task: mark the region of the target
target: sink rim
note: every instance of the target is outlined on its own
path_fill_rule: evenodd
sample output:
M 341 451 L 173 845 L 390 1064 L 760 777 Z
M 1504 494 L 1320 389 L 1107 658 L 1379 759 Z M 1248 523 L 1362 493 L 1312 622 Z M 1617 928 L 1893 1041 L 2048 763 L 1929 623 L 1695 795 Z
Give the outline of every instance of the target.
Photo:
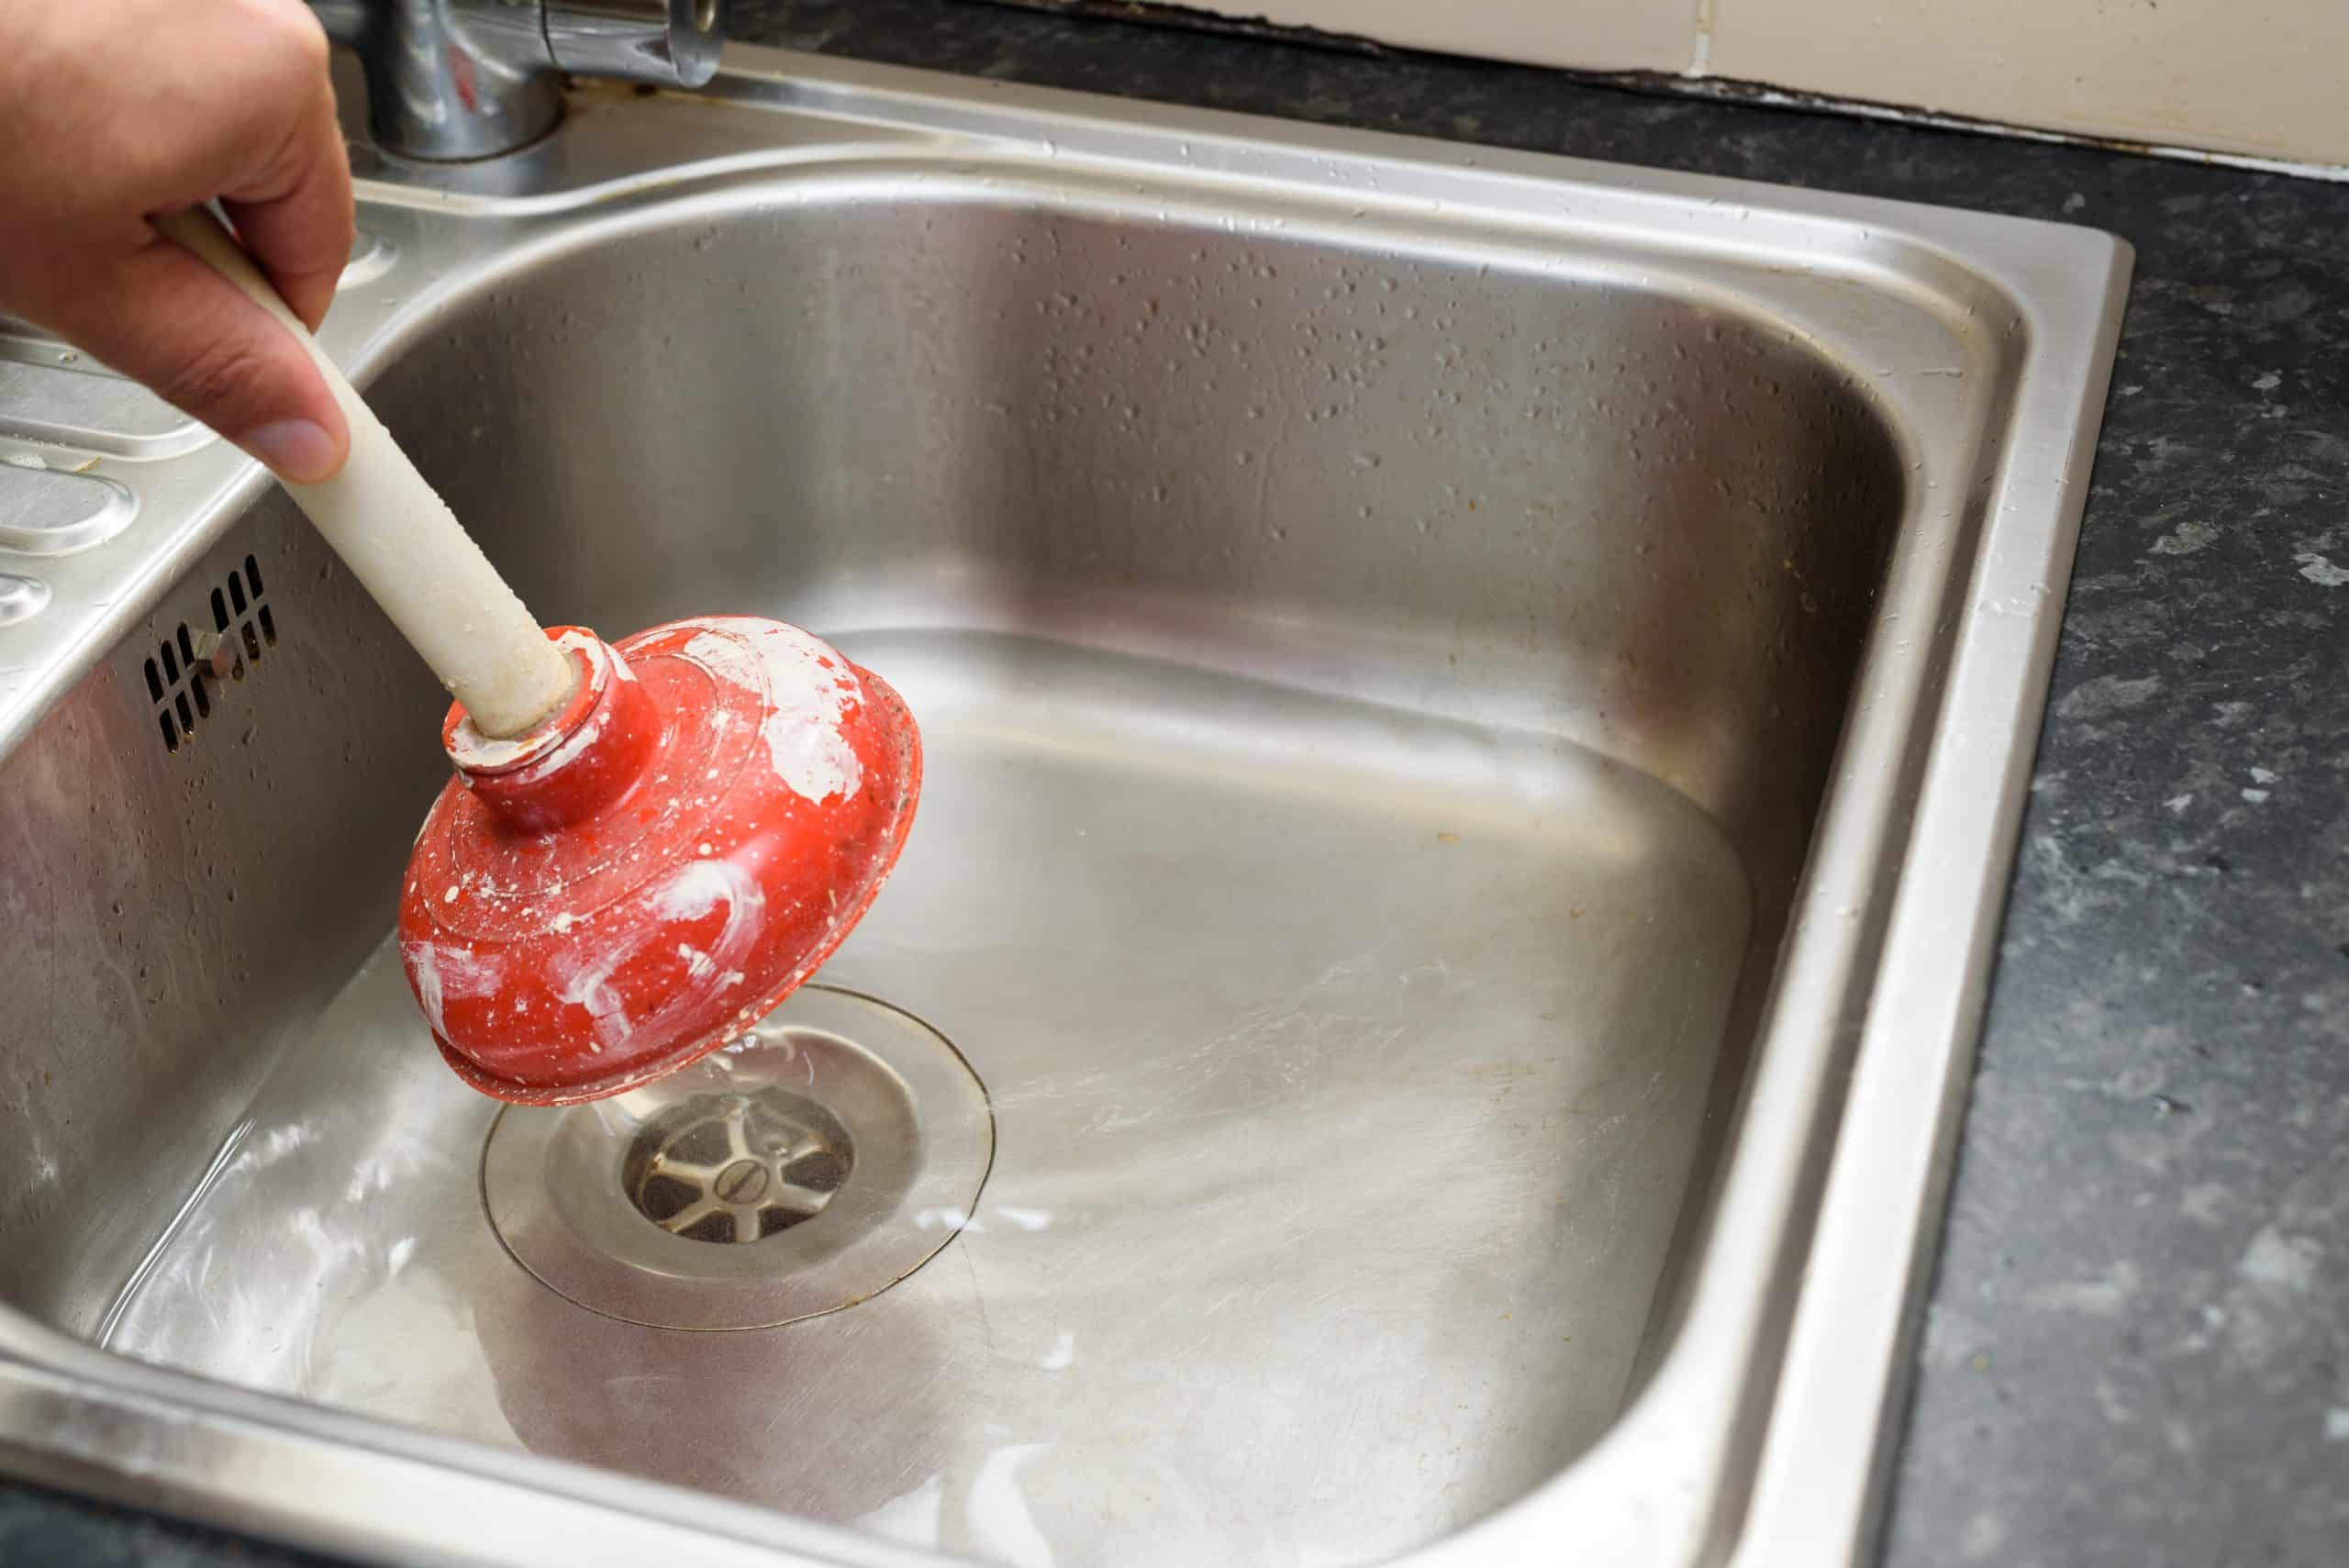
M 1324 203 L 1344 170 L 1405 173 L 1382 202 L 1444 201 L 1443 231 L 1472 222 L 1525 243 L 1615 228 L 1629 256 L 1714 251 L 1747 268 L 1772 256 L 1805 260 L 1804 273 L 1857 278 L 1934 314 L 2005 306 L 2022 346 L 1984 361 L 2010 374 L 1995 428 L 1937 434 L 1931 455 L 1990 482 L 1909 496 L 1882 606 L 1904 585 L 1950 623 L 1905 654 L 1886 645 L 1880 607 L 1746 1085 L 1712 1185 L 1710 1239 L 1696 1256 L 1687 1311 L 1659 1367 L 1598 1445 L 1529 1496 L 1414 1556 L 1431 1562 L 1520 1556 L 1569 1522 L 1594 1558 L 1689 1562 L 1731 1536 L 1742 1562 L 1852 1557 L 1869 1540 L 1887 1412 L 1898 1396 L 1976 1031 L 2117 328 L 2129 252 L 2110 236 L 2039 223 L 991 83 L 756 50 L 732 50 L 719 88 L 738 103 L 851 121 L 847 139 L 683 172 L 606 170 L 643 200 L 614 200 L 608 183 L 524 198 L 452 188 L 515 171 L 459 172 L 438 196 L 369 183 L 369 203 L 542 220 L 542 230 L 481 240 L 480 266 L 522 265 L 533 243 L 580 244 L 584 229 L 802 161 L 825 171 L 971 161 L 1049 172 L 1054 190 L 1118 164 L 1194 184 L 1208 199 L 1313 180 Z M 791 1549 L 866 1562 L 938 1559 L 769 1511 L 334 1412 L 124 1361 L 0 1309 L 0 1441 L 22 1473 L 363 1554 L 427 1549 L 492 1562 L 536 1561 L 559 1538 L 607 1554 L 623 1535 L 652 1529 L 671 1550 L 712 1529 L 764 1562 Z M 139 470 L 184 474 L 174 504 L 147 510 L 183 518 L 111 606 L 45 651 L 31 697 L 0 713 L 0 751 L 13 746 L 266 484 L 257 469 L 217 446 Z M 423 295 L 331 324 L 326 339 L 348 364 L 381 363 L 412 340 L 436 294 L 475 282 L 462 267 Z M 449 1487 L 477 1488 L 515 1523 L 475 1536 Z M 319 1478 L 354 1466 L 381 1492 L 358 1507 Z M 1707 239 L 1709 206 L 1745 208 L 1734 245 Z M 1907 392 L 1865 381 L 1860 392 L 1916 412 Z M 1730 1420 L 1711 1420 L 1724 1376 L 1739 1387 Z M 1854 1073 L 1838 1110 L 1820 1099 L 1844 1065 Z M 1751 1353 L 1784 1320 L 1781 1354 Z M 1796 1132 L 1834 1129 L 1825 1155 Z M 1938 544 L 1950 557 L 1937 571 L 1915 558 Z M 1674 1509 L 1692 1486 L 1707 1506 Z

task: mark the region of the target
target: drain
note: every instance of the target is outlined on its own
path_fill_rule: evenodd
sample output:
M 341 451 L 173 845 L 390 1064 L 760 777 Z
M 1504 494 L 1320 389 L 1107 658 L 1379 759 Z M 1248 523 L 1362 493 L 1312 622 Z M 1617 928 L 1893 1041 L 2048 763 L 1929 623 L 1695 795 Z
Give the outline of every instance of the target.
M 831 1114 L 816 1102 L 773 1085 L 751 1094 L 705 1095 L 665 1108 L 637 1134 L 623 1162 L 623 1186 L 640 1214 L 673 1234 L 704 1241 L 751 1243 L 815 1217 L 842 1184 L 852 1165 L 853 1139 Z
M 491 1222 L 510 1253 L 540 1282 L 577 1304 L 608 1317 L 655 1327 L 706 1329 L 770 1327 L 854 1305 L 906 1277 L 947 1242 L 974 1203 L 993 1157 L 993 1122 L 983 1086 L 946 1039 L 904 1011 L 851 992 L 805 985 L 742 1042 L 625 1095 L 570 1107 L 506 1107 L 494 1125 L 484 1155 L 483 1193 Z

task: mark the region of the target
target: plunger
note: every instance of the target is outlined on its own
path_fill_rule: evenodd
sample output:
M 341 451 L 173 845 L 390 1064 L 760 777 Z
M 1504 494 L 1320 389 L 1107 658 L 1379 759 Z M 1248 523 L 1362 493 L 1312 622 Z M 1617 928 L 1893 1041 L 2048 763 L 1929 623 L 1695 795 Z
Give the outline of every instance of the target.
M 609 645 L 580 627 L 541 628 L 217 218 L 197 207 L 155 222 L 267 310 L 302 342 L 344 412 L 351 434 L 348 462 L 329 482 L 284 487 L 454 697 L 440 736 L 456 773 L 431 807 L 407 864 L 397 924 L 402 967 L 442 1053 L 458 1074 L 488 1095 L 521 1104 L 563 1105 L 617 1095 L 679 1068 L 744 1035 L 828 958 L 868 907 L 895 863 L 916 810 L 922 756 L 916 723 L 894 690 L 808 632 L 774 620 L 726 615 L 666 623 Z

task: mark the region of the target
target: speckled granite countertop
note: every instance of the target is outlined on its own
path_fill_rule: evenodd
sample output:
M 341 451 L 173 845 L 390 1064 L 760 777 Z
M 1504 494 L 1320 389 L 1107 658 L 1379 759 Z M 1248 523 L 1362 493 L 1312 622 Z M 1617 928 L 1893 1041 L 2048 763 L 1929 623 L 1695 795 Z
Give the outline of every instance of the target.
M 2140 255 L 2060 655 L 1882 1559 L 1891 1568 L 1964 1562 L 2125 1568 L 2349 1561 L 2349 186 L 1751 107 L 1627 95 L 1528 70 L 1408 57 L 1382 59 L 998 9 L 958 0 L 734 0 L 738 38 L 1057 86 L 2076 221 L 2126 235 Z M 0 1563 L 287 1564 L 311 1560 L 20 1487 L 0 1487 Z

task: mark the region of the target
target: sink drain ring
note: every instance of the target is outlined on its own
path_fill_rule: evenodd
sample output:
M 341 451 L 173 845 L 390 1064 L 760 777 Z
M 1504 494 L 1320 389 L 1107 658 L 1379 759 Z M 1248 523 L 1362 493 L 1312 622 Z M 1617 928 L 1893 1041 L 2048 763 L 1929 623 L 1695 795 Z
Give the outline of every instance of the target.
M 995 1129 L 984 1086 L 949 1040 L 907 1013 L 856 993 L 814 984 L 804 986 L 740 1043 L 621 1096 L 565 1107 L 506 1106 L 483 1150 L 482 1191 L 490 1222 L 509 1253 L 540 1283 L 589 1311 L 643 1326 L 691 1329 L 767 1328 L 853 1306 L 910 1274 L 952 1239 L 974 1204 L 992 1162 Z

